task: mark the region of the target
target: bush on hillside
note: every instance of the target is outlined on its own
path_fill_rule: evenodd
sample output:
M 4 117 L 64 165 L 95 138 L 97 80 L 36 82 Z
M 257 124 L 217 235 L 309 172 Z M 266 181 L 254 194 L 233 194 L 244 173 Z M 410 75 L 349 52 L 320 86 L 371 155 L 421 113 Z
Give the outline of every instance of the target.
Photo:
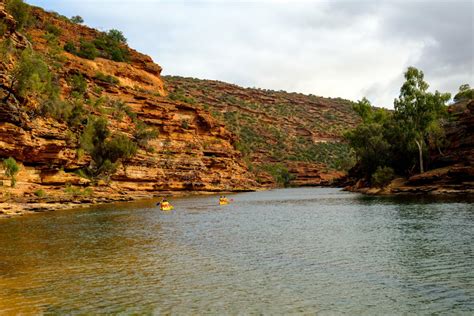
M 395 175 L 394 171 L 392 168 L 388 167 L 381 167 L 379 166 L 376 171 L 372 174 L 372 178 L 371 181 L 373 186 L 378 187 L 382 187 L 388 184 L 394 179 Z
M 12 78 L 13 86 L 16 95 L 25 98 L 29 96 L 33 96 L 51 98 L 58 94 L 57 88 L 52 81 L 53 77 L 46 63 L 41 56 L 30 49 L 25 49 L 22 53 L 18 62 L 12 73 Z
M 5 175 L 11 178 L 11 187 L 14 187 L 16 183 L 16 175 L 20 169 L 14 158 L 10 157 L 9 158 L 4 160 L 3 163 L 3 165 L 5 169 Z
M 68 81 L 71 86 L 71 91 L 76 95 L 74 96 L 83 97 L 87 90 L 87 82 L 83 75 L 79 73 L 80 74 L 75 74 L 70 77 Z
M 70 41 L 69 41 L 64 45 L 64 49 L 67 53 L 68 52 L 72 54 L 77 54 L 77 49 L 74 43 Z
M 13 16 L 17 23 L 16 26 L 17 29 L 21 29 L 27 25 L 29 21 L 30 17 L 30 9 L 29 5 L 28 5 L 21 0 L 7 0 L 5 7 L 8 12 Z
M 135 130 L 134 135 L 133 135 L 139 147 L 143 148 L 147 148 L 148 144 L 148 141 L 157 138 L 159 134 L 158 131 L 153 128 L 148 126 L 144 123 L 140 121 L 138 121 L 136 125 L 136 129 Z
M 103 73 L 99 72 L 95 75 L 95 77 L 94 78 L 100 81 L 108 83 L 115 85 L 119 83 L 120 81 L 115 77 L 111 75 L 107 75 Z
M 129 60 L 129 54 L 128 50 L 124 45 L 127 41 L 122 32 L 115 30 L 110 30 L 109 32 L 103 33 L 96 38 L 93 42 L 95 46 L 100 52 L 100 56 L 104 58 L 113 60 L 119 62 L 124 62 Z
M 93 162 L 89 168 L 89 172 L 95 177 L 105 176 L 107 177 L 111 175 L 116 171 L 117 163 L 120 160 L 123 164 L 137 153 L 137 145 L 126 136 L 122 134 L 117 134 L 110 136 L 110 131 L 108 127 L 108 123 L 105 118 L 90 119 L 81 137 L 81 148 L 82 148 L 91 155 Z
M 94 60 L 98 55 L 99 54 L 95 46 L 92 42 L 81 40 L 79 50 L 77 53 L 78 56 L 84 58 L 92 60 Z
M 84 23 L 84 21 L 82 17 L 78 15 L 76 16 L 72 16 L 70 19 L 71 22 L 75 24 L 80 24 Z
M 51 34 L 57 37 L 61 35 L 61 30 L 57 27 L 55 25 L 51 24 L 48 23 L 45 28 L 46 32 Z
M 288 171 L 287 167 L 280 163 L 275 163 L 277 164 L 267 164 L 262 166 L 262 169 L 270 174 L 274 179 L 276 183 L 282 186 L 286 187 L 290 186 L 290 182 L 295 177 Z

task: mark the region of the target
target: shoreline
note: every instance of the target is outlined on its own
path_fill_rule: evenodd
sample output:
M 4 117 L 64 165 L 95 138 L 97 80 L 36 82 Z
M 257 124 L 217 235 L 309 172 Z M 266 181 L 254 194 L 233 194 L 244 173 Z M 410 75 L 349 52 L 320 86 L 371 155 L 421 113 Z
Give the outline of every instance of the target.
M 23 201 L 0 201 L 0 220 L 54 211 L 82 209 L 89 208 L 94 206 L 107 205 L 118 203 L 128 203 L 141 201 L 158 199 L 162 197 L 175 198 L 212 195 L 233 194 L 248 192 L 258 192 L 271 190 L 276 188 L 262 188 L 255 190 L 217 191 L 164 191 L 149 193 L 143 192 L 133 195 L 123 195 L 108 197 L 103 196 L 89 197 L 83 197 L 76 199 L 54 199 L 40 198 L 28 199 L 24 198 Z M 425 197 L 454 198 L 452 197 L 474 198 L 474 189 L 454 190 L 450 188 L 427 186 L 416 186 L 404 187 L 395 185 L 401 183 L 401 179 L 396 179 L 389 185 L 383 188 L 348 186 L 344 187 L 338 186 L 311 186 L 314 188 L 338 188 L 343 191 L 361 194 L 365 196 L 382 197 Z
M 107 197 L 103 196 L 79 198 L 75 201 L 72 199 L 50 199 L 44 198 L 28 199 L 24 198 L 17 201 L 0 201 L 0 220 L 4 219 L 36 214 L 40 213 L 51 212 L 62 210 L 69 210 L 89 208 L 95 206 L 112 204 L 117 203 L 124 203 L 135 202 L 143 200 L 149 200 L 158 199 L 162 197 L 182 197 L 228 194 L 263 191 L 265 190 L 240 190 L 236 191 L 165 191 L 155 192 L 151 194 L 144 193 L 127 196 L 123 195 L 114 197 Z

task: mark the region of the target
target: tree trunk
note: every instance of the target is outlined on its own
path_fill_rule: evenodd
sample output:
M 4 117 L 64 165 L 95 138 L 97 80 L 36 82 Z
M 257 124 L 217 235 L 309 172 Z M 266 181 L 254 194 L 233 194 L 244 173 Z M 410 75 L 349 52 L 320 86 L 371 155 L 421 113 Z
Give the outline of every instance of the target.
M 422 142 L 420 142 L 417 140 L 415 140 L 416 143 L 418 147 L 419 153 L 419 159 L 420 169 L 420 173 L 424 173 L 423 158 Z

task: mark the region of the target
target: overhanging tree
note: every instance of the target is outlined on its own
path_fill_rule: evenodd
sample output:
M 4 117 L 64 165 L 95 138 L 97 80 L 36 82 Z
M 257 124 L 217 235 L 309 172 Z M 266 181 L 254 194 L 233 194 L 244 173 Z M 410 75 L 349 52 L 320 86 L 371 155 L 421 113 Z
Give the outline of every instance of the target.
M 396 122 L 402 126 L 404 131 L 411 136 L 418 149 L 418 157 L 420 172 L 424 173 L 424 166 L 423 157 L 426 146 L 427 139 L 433 136 L 440 126 L 440 120 L 446 112 L 446 103 L 450 98 L 450 93 L 441 93 L 437 91 L 434 94 L 427 91 L 429 86 L 424 80 L 424 76 L 423 72 L 414 67 L 409 67 L 405 74 L 405 81 L 400 90 L 400 97 L 394 101 Z

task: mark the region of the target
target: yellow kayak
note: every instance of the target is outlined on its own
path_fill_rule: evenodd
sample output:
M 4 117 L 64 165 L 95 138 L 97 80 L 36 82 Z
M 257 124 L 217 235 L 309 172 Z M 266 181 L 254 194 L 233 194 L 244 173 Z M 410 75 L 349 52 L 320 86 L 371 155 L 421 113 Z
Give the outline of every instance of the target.
M 219 201 L 219 205 L 228 205 L 229 203 L 229 201 Z
M 174 209 L 175 208 L 171 205 L 168 206 L 160 207 L 160 210 L 163 211 L 170 211 Z

